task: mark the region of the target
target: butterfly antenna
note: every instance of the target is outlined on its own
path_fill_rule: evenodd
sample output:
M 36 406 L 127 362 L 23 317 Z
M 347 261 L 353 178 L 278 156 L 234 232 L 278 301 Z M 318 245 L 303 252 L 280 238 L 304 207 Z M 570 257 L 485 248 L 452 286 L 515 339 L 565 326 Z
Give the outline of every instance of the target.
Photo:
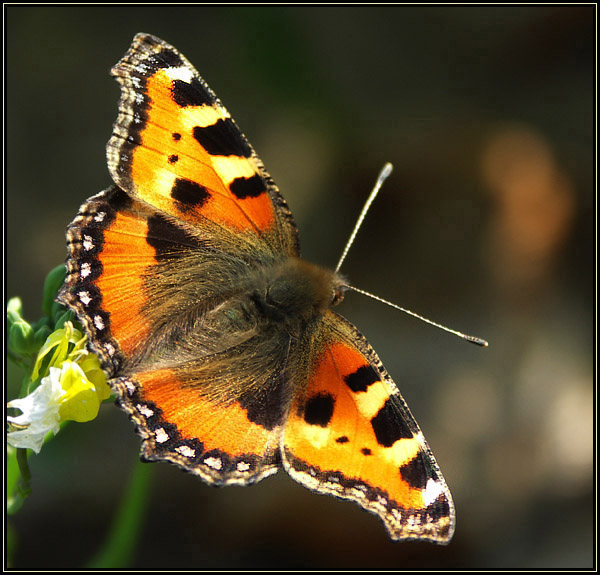
M 407 309 L 401 307 L 380 297 L 363 290 L 350 285 L 345 285 L 347 288 L 374 299 L 410 315 L 424 322 L 453 334 L 465 340 L 482 347 L 488 347 L 488 342 L 481 338 L 465 334 L 459 331 L 452 329 L 428 319 Z
M 352 245 L 370 207 L 386 179 L 391 174 L 394 167 L 388 162 L 381 170 L 373 188 L 366 201 L 356 223 L 340 259 L 335 269 L 336 274 L 340 270 Z M 488 347 L 488 342 L 484 339 L 466 334 L 426 318 L 419 314 L 404 308 L 369 292 L 345 283 L 344 287 L 367 296 L 396 309 L 441 329 L 482 347 Z
M 391 174 L 393 167 L 391 163 L 386 163 L 380 172 L 376 182 L 360 214 L 350 237 L 346 245 L 335 269 L 336 274 L 339 271 L 352 245 L 366 215 L 371 205 L 385 180 Z
M 358 218 L 354 228 L 335 269 L 336 274 L 339 271 L 342 265 L 370 207 L 387 177 L 391 174 L 393 167 L 391 163 L 386 163 L 380 172 L 373 188 Z M 380 297 L 345 283 L 346 288 L 362 294 L 410 315 L 431 325 L 453 334 L 465 340 L 482 347 L 488 347 L 488 342 L 481 338 L 465 334 L 428 319 L 407 309 L 401 307 Z

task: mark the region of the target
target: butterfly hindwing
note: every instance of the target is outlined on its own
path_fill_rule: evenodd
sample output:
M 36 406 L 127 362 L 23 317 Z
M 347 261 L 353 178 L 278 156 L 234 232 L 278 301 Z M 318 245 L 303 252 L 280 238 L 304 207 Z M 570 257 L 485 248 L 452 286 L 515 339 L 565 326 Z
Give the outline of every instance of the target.
M 119 402 L 135 423 L 142 438 L 142 457 L 148 461 L 169 461 L 215 485 L 239 484 L 244 485 L 254 483 L 280 469 L 279 444 L 280 429 L 278 425 L 269 426 L 250 420 L 248 410 L 238 401 L 224 402 L 206 397 L 198 387 L 198 381 L 191 385 L 181 375 L 181 369 L 160 369 L 136 374 L 113 381 L 119 393 Z
M 296 395 L 290 409 L 282 442 L 282 454 L 285 468 L 293 478 L 311 489 L 353 501 L 381 517 L 393 539 L 426 539 L 443 543 L 450 541 L 454 527 L 454 509 L 450 493 L 422 433 L 394 383 L 383 367 L 375 352 L 358 330 L 338 314 L 327 311 L 315 336 L 310 355 L 312 363 L 303 392 Z

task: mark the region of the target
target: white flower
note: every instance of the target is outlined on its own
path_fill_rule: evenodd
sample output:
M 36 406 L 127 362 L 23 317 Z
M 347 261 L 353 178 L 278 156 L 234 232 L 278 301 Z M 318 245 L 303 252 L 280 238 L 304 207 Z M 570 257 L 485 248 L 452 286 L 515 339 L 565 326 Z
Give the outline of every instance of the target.
M 59 411 L 62 402 L 62 398 L 66 393 L 61 384 L 61 369 L 54 367 L 50 367 L 49 375 L 43 378 L 40 385 L 30 394 L 23 398 L 13 400 L 7 404 L 7 407 L 17 408 L 23 413 L 19 416 L 7 418 L 10 423 L 23 428 L 8 432 L 7 437 L 8 443 L 17 448 L 29 448 L 38 453 L 40 452 L 44 439 L 48 432 L 58 433 L 60 420 Z
M 38 454 L 49 431 L 58 434 L 60 422 L 71 420 L 79 422 L 86 422 L 95 418 L 98 414 L 101 402 L 110 397 L 111 391 L 97 356 L 85 349 L 85 338 L 80 331 L 75 329 L 71 322 L 65 322 L 64 327 L 51 333 L 41 347 L 34 365 L 31 379 L 35 381 L 42 377 L 40 385 L 26 397 L 9 402 L 7 406 L 21 410 L 22 414 L 15 417 L 8 417 L 9 429 L 7 436 L 8 443 L 18 448 L 30 448 Z

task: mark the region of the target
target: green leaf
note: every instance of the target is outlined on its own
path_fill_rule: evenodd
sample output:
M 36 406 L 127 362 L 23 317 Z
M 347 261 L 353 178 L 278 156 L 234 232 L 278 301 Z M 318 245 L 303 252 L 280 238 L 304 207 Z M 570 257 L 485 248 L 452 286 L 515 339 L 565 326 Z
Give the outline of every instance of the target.
M 37 349 L 41 348 L 44 343 L 49 336 L 52 332 L 52 329 L 47 325 L 43 325 L 39 326 L 36 326 L 36 330 L 35 332 L 34 339 Z
M 34 336 L 34 331 L 31 325 L 22 319 L 14 323 L 13 323 L 9 329 L 9 335 L 8 344 L 15 353 L 26 356 L 36 354 L 37 348 Z
M 52 304 L 53 304 L 58 291 L 64 282 L 66 275 L 66 268 L 64 264 L 60 264 L 60 265 L 51 270 L 46 277 L 44 285 L 42 309 L 45 315 L 52 317 Z
M 60 306 L 55 316 L 55 329 L 63 329 L 65 322 L 70 321 L 73 323 L 74 314 L 71 310 L 67 310 L 64 306 Z
M 7 313 L 8 327 L 9 329 L 15 323 L 23 320 L 22 313 L 22 303 L 20 297 L 13 297 L 8 301 L 7 306 Z

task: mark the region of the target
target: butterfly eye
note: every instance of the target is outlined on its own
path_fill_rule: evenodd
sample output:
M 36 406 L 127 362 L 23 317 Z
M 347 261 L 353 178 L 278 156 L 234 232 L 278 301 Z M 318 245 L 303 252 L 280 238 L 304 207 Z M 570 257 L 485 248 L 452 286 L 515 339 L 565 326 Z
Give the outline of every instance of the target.
M 345 288 L 341 286 L 337 286 L 335 287 L 334 287 L 331 294 L 331 298 L 330 305 L 334 306 L 339 304 L 344 298 L 345 290 Z

